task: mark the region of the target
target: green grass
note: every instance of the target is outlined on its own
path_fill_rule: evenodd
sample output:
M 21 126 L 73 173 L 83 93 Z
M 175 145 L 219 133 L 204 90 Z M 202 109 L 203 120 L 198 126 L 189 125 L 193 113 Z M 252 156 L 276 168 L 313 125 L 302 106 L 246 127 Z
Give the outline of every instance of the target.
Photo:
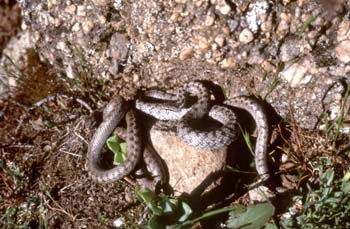
M 268 223 L 273 215 L 275 210 L 275 209 L 272 205 L 268 203 L 244 206 L 244 205 L 237 204 L 222 208 L 209 210 L 202 213 L 194 213 L 190 206 L 185 199 L 179 198 L 173 198 L 163 194 L 158 195 L 147 189 L 138 189 L 136 193 L 139 199 L 146 204 L 147 208 L 151 210 L 152 214 L 147 226 L 152 229 L 177 229 L 188 228 L 201 221 L 206 220 L 221 214 L 228 213 L 229 217 L 225 224 L 228 228 L 258 228 L 262 226 L 269 226 L 269 228 L 275 228 L 273 225 Z
M 285 228 L 350 228 L 350 170 L 346 171 L 342 176 L 337 175 L 334 164 L 327 158 L 322 158 L 319 163 L 313 166 L 318 170 L 318 183 L 317 185 L 309 183 L 304 187 L 299 190 L 299 195 L 294 196 L 293 200 L 296 202 L 301 203 L 303 207 L 301 212 L 294 218 L 287 219 L 282 222 L 281 226 Z

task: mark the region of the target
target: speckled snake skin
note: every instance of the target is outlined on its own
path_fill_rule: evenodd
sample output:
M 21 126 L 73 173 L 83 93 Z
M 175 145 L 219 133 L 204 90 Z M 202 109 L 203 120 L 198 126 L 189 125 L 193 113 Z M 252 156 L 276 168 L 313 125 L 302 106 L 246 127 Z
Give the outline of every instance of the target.
M 237 122 L 235 114 L 227 107 L 234 107 L 245 110 L 253 117 L 256 123 L 258 131 L 258 135 L 255 148 L 255 154 L 256 168 L 260 176 L 260 180 L 265 182 L 269 177 L 269 173 L 267 163 L 267 148 L 269 132 L 266 115 L 261 105 L 251 98 L 244 96 L 235 97 L 224 102 L 225 106 L 214 105 L 210 107 L 209 91 L 201 82 L 190 82 L 177 90 L 174 94 L 157 90 L 149 90 L 136 100 L 136 109 L 153 117 L 160 120 L 177 120 L 177 134 L 184 142 L 195 147 L 202 148 L 219 148 L 228 145 L 237 138 Z M 109 102 L 104 111 L 103 117 L 103 121 L 97 129 L 89 145 L 88 154 L 88 169 L 93 180 L 100 182 L 110 182 L 115 181 L 129 174 L 135 167 L 142 155 L 142 145 L 138 129 L 136 125 L 135 117 L 133 109 L 127 109 L 125 103 L 121 97 L 116 97 Z M 103 146 L 106 140 L 111 134 L 126 113 L 126 118 L 127 128 L 125 137 L 128 144 L 128 157 L 124 163 L 107 170 L 103 169 L 99 166 L 100 154 Z M 149 171 L 156 181 L 165 182 L 164 173 L 159 161 L 148 147 L 144 148 L 143 157 Z M 221 126 L 212 130 L 200 130 L 193 127 L 192 122 L 207 115 L 222 124 Z M 196 102 L 189 102 L 189 97 L 196 97 Z

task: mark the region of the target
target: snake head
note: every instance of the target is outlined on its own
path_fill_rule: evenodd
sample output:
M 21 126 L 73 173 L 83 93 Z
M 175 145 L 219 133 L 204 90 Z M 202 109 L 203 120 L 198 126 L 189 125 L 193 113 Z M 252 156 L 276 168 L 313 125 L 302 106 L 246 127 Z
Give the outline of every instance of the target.
M 116 96 L 112 99 L 111 99 L 105 107 L 103 111 L 103 118 L 105 119 L 110 116 L 117 113 L 117 112 L 122 110 L 126 108 L 126 104 L 124 100 L 121 96 Z

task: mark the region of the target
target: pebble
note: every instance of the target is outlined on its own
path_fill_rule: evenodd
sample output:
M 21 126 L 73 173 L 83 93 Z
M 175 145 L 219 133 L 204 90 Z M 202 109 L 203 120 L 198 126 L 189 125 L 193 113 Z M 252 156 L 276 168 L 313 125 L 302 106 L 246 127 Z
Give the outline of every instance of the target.
M 306 59 L 303 59 L 305 60 L 295 63 L 294 63 L 289 66 L 285 68 L 285 70 L 280 73 L 281 77 L 287 81 L 293 89 L 294 88 L 299 87 L 308 83 L 312 79 L 312 75 L 308 74 L 311 70 L 313 64 L 310 60 Z
M 10 87 L 16 87 L 17 85 L 17 81 L 15 77 L 9 77 L 8 79 L 8 83 Z
M 73 5 L 70 5 L 65 8 L 65 12 L 72 15 L 75 14 L 76 8 L 76 6 L 72 4 Z
M 105 6 L 111 1 L 107 0 L 92 0 L 93 3 L 98 6 Z
M 80 5 L 78 6 L 77 7 L 77 15 L 82 17 L 86 16 L 85 6 L 84 5 Z
M 75 32 L 79 31 L 80 29 L 80 23 L 75 23 L 72 27 L 72 31 Z
M 52 150 L 52 147 L 49 145 L 45 145 L 43 148 L 43 149 L 44 152 L 48 152 Z
M 337 45 L 336 49 L 335 47 L 336 56 L 341 62 L 345 63 L 349 63 L 350 61 L 350 40 L 345 40 L 343 41 Z
M 350 21 L 346 20 L 344 20 L 344 21 L 340 23 L 337 33 L 337 41 L 339 42 L 343 41 L 347 39 L 350 39 Z
M 264 186 L 260 186 L 248 191 L 248 193 L 251 203 L 262 202 L 266 202 L 267 200 L 276 196 L 270 189 Z
M 137 74 L 134 74 L 133 77 L 133 82 L 135 83 L 139 82 L 140 78 L 141 77 Z
M 210 26 L 214 24 L 215 18 L 214 14 L 211 12 L 209 12 L 206 17 L 205 24 L 206 26 Z
M 235 58 L 233 57 L 228 57 L 226 58 L 222 61 L 220 63 L 220 67 L 223 68 L 234 68 L 236 66 L 237 62 Z
M 224 34 L 220 34 L 216 36 L 214 40 L 219 46 L 219 47 L 223 47 L 225 43 L 225 36 Z
M 193 48 L 189 47 L 186 47 L 182 49 L 179 55 L 179 59 L 182 60 L 183 60 L 187 59 L 193 55 Z
M 296 38 L 292 38 L 290 39 L 286 39 L 286 40 L 282 45 L 280 49 L 280 54 L 279 54 L 281 61 L 286 62 L 287 62 L 298 56 L 301 52 L 301 45 L 298 39 Z
M 124 217 L 120 217 L 116 219 L 113 221 L 113 226 L 117 228 L 120 228 L 125 225 L 125 219 Z
M 210 44 L 210 42 L 204 37 L 200 37 L 198 40 L 198 47 L 203 50 L 207 50 L 209 48 Z
M 249 5 L 249 10 L 246 15 L 246 20 L 248 24 L 249 29 L 255 33 L 256 32 L 257 32 L 259 25 L 263 22 L 261 19 L 262 15 L 265 15 L 269 7 L 268 3 L 264 1 L 259 1 Z
M 234 32 L 238 26 L 239 25 L 238 21 L 230 19 L 227 21 L 227 24 L 229 28 L 230 32 Z
M 254 38 L 253 33 L 247 28 L 246 28 L 240 33 L 239 37 L 239 41 L 244 44 L 247 44 L 251 42 Z
M 225 0 L 218 0 L 216 4 L 215 9 L 218 10 L 221 14 L 226 15 L 231 11 L 231 7 L 227 4 Z
M 82 28 L 85 33 L 87 33 L 91 31 L 94 26 L 94 23 L 91 21 L 89 20 L 82 23 Z

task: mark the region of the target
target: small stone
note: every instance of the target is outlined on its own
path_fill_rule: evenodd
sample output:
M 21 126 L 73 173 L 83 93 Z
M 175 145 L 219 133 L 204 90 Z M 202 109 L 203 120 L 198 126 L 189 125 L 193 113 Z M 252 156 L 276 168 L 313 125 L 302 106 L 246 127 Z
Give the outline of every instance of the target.
M 310 74 L 306 74 L 313 70 L 314 66 L 314 62 L 313 64 L 309 59 L 305 59 L 299 62 L 295 63 L 294 63 L 287 67 L 284 71 L 280 73 L 282 78 L 286 80 L 290 85 L 293 89 L 294 88 L 307 84 L 312 79 L 312 75 Z
M 275 197 L 276 195 L 268 188 L 264 186 L 260 186 L 248 191 L 250 192 L 247 193 L 249 194 L 250 200 L 252 203 L 260 202 L 264 202 L 271 198 Z
M 290 39 L 286 39 L 286 40 L 281 46 L 279 55 L 281 59 L 281 61 L 286 62 L 287 62 L 298 56 L 301 52 L 302 45 L 300 41 L 300 39 L 294 38 L 288 38 Z
M 234 68 L 236 66 L 237 62 L 235 58 L 233 57 L 229 57 L 225 58 L 222 62 L 221 60 L 220 65 L 222 68 Z
M 72 15 L 75 14 L 76 8 L 76 6 L 72 4 L 73 5 L 70 5 L 65 8 L 65 12 Z
M 109 0 L 91 0 L 95 5 L 100 6 L 105 6 L 111 1 Z
M 210 44 L 208 40 L 204 37 L 200 37 L 198 41 L 198 47 L 203 50 L 207 50 L 209 48 Z
M 178 21 L 180 16 L 180 13 L 176 12 L 174 12 L 170 17 L 170 22 L 174 22 L 173 23 Z
M 52 150 L 52 147 L 49 145 L 45 145 L 43 148 L 43 149 L 44 152 L 48 152 Z
M 227 4 L 225 0 L 218 0 L 216 4 L 215 9 L 218 10 L 221 14 L 226 15 L 231 11 L 231 7 Z
M 140 77 L 138 74 L 134 74 L 133 77 L 133 82 L 136 83 L 139 81 Z
M 349 20 L 345 20 L 341 22 L 338 29 L 337 34 L 337 41 L 339 42 L 343 41 L 347 39 L 350 39 L 350 22 Z
M 218 47 L 223 47 L 225 42 L 225 35 L 223 34 L 219 34 L 219 35 L 215 37 L 214 41 L 220 46 Z
M 205 2 L 202 0 L 195 0 L 195 5 L 198 7 L 203 6 L 201 5 Z
M 340 43 L 339 43 L 335 49 L 336 55 L 339 60 L 344 63 L 349 63 L 350 61 L 350 40 L 345 40 Z
M 239 41 L 244 44 L 247 44 L 251 42 L 254 38 L 253 33 L 247 28 L 245 29 L 240 33 L 239 37 Z
M 246 21 L 248 24 L 248 28 L 255 33 L 256 32 L 257 32 L 259 26 L 266 18 L 266 13 L 269 7 L 268 3 L 264 1 L 259 1 L 249 5 L 249 10 L 246 15 Z
M 12 87 L 16 87 L 17 85 L 17 81 L 15 77 L 9 77 L 8 80 L 9 86 Z
M 85 7 L 84 5 L 81 5 L 77 6 L 77 15 L 80 16 L 86 16 L 86 12 Z
M 123 227 L 125 224 L 125 219 L 124 217 L 120 217 L 116 219 L 113 221 L 113 223 L 114 227 L 119 228 Z
M 268 17 L 268 19 L 262 23 L 260 27 L 263 32 L 268 32 L 272 31 L 273 25 L 272 21 L 272 17 Z
M 106 19 L 103 15 L 99 15 L 98 18 L 99 21 L 102 25 L 106 23 Z
M 227 24 L 230 30 L 230 32 L 234 32 L 238 26 L 239 23 L 235 20 L 229 19 L 228 18 Z
M 261 65 L 263 69 L 267 72 L 273 72 L 275 68 L 270 62 L 265 60 Z
M 291 0 L 282 0 L 283 5 L 285 5 L 289 4 Z
M 91 31 L 94 26 L 94 23 L 91 21 L 89 20 L 82 23 L 82 28 L 85 33 L 87 33 Z
M 75 23 L 72 28 L 72 31 L 75 32 L 79 31 L 80 29 L 80 23 Z
M 210 26 L 214 24 L 215 19 L 214 15 L 210 12 L 209 12 L 206 17 L 205 24 L 206 26 Z
M 187 59 L 193 55 L 193 49 L 190 47 L 186 47 L 182 49 L 179 55 L 179 59 L 182 60 L 183 60 Z

